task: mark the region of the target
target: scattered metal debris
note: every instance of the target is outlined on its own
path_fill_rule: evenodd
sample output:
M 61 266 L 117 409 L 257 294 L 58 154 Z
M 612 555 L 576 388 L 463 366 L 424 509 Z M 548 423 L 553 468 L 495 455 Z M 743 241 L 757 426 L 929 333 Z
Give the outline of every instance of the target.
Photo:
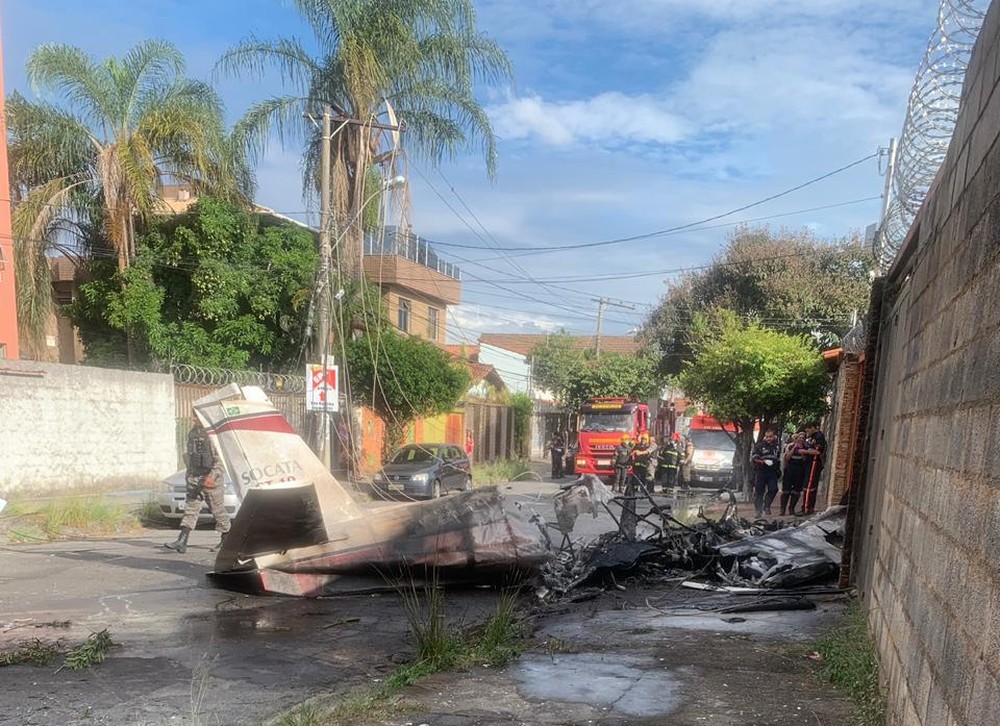
M 840 546 L 845 514 L 840 506 L 796 525 L 762 521 L 752 522 L 739 517 L 735 495 L 727 490 L 683 501 L 676 496 L 666 507 L 641 490 L 634 492 L 628 487 L 623 497 L 607 497 L 604 485 L 582 477 L 557 495 L 555 527 L 564 534 L 564 543 L 554 559 L 541 567 L 545 585 L 538 593 L 545 599 L 580 596 L 578 588 L 618 586 L 623 579 L 639 580 L 645 583 L 676 582 L 685 586 L 732 594 L 777 594 L 776 590 L 823 582 L 835 576 L 840 562 Z M 595 510 L 598 505 L 604 506 L 619 525 L 619 530 L 604 535 L 578 549 L 568 539 L 578 514 Z M 814 607 L 808 600 L 770 597 L 756 604 L 765 609 L 792 609 Z M 706 513 L 720 496 L 729 502 L 717 520 Z M 630 516 L 614 516 L 616 506 Z

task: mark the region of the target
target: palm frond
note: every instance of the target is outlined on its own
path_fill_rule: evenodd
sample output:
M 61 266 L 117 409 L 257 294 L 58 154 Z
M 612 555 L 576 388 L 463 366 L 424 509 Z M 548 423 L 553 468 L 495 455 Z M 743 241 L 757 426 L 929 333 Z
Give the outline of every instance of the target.
M 89 131 L 79 120 L 57 108 L 45 103 L 32 103 L 16 92 L 7 99 L 5 111 L 7 125 L 10 180 L 13 187 L 25 190 L 42 184 L 54 178 L 76 173 L 92 165 L 98 144 Z
M 81 178 L 61 177 L 34 189 L 12 211 L 12 234 L 14 246 L 18 326 L 20 335 L 27 349 L 37 354 L 43 350 L 47 324 L 54 309 L 49 257 L 49 251 L 56 246 L 57 229 L 66 218 L 74 190 L 85 182 Z
M 71 105 L 76 107 L 89 127 L 107 127 L 108 121 L 115 118 L 119 97 L 108 74 L 81 49 L 63 44 L 45 44 L 38 47 L 29 57 L 27 64 L 27 77 L 37 92 L 47 89 L 56 91 L 67 99 Z
M 271 69 L 276 70 L 281 78 L 297 88 L 305 89 L 318 69 L 314 60 L 296 39 L 281 39 L 269 41 L 250 36 L 227 51 L 216 63 L 215 71 L 231 77 L 247 73 L 256 78 L 262 77 Z

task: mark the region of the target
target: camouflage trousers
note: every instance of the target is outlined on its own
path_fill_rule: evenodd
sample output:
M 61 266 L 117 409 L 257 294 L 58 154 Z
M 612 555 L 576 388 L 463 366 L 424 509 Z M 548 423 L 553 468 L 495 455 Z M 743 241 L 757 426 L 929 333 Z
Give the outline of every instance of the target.
M 216 485 L 208 489 L 203 486 L 205 475 L 195 475 L 189 474 L 186 478 L 187 488 L 185 512 L 179 526 L 194 530 L 197 525 L 199 514 L 206 503 L 215 520 L 215 529 L 221 533 L 227 533 L 230 528 L 230 517 L 224 506 L 225 489 L 221 476 L 216 476 Z

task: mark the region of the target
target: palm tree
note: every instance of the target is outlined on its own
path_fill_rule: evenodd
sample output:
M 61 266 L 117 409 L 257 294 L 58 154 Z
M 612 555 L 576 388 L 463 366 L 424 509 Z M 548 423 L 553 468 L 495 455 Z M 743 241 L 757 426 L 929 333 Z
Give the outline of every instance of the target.
M 13 231 L 17 250 L 19 327 L 28 344 L 37 346 L 52 306 L 47 255 L 52 248 L 80 249 L 80 243 L 96 225 L 123 272 L 135 253 L 136 226 L 147 222 L 160 203 L 159 192 L 166 181 L 185 181 L 199 190 L 245 200 L 254 182 L 233 138 L 225 135 L 222 104 L 213 89 L 205 83 L 184 77 L 184 58 L 172 44 L 159 40 L 146 40 L 121 57 L 96 61 L 76 47 L 54 44 L 37 47 L 28 60 L 27 77 L 37 90 L 54 92 L 55 102 L 29 100 L 15 92 L 6 105 L 12 194 L 14 200 Z
M 474 96 L 475 84 L 506 82 L 511 78 L 511 65 L 505 53 L 494 41 L 477 30 L 473 0 L 293 0 L 312 32 L 318 51 L 314 56 L 299 40 L 284 38 L 270 41 L 251 36 L 228 51 L 220 60 L 217 68 L 232 75 L 248 73 L 261 78 L 268 70 L 276 70 L 293 91 L 253 105 L 239 125 L 250 152 L 260 154 L 272 129 L 282 139 L 305 141 L 304 194 L 308 197 L 318 189 L 320 129 L 305 118 L 327 104 L 335 113 L 331 171 L 333 220 L 342 235 L 341 259 L 359 260 L 365 198 L 371 197 L 371 172 L 378 164 L 396 164 L 398 128 L 403 127 L 403 149 L 434 164 L 462 149 L 481 143 L 488 175 L 494 177 L 497 157 L 496 140 L 489 118 Z M 348 275 L 358 275 L 348 266 Z

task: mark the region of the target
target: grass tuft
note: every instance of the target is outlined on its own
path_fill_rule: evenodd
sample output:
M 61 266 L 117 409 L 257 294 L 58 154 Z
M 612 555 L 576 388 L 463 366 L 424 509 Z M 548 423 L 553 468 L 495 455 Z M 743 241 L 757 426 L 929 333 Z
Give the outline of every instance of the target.
M 487 463 L 474 465 L 472 469 L 472 480 L 474 486 L 490 486 L 524 478 L 526 474 L 534 474 L 533 468 L 530 461 L 522 459 L 503 459 Z
M 40 501 L 30 501 L 12 502 L 4 512 L 5 526 L 0 529 L 6 530 L 6 538 L 13 542 L 26 542 L 74 537 L 99 536 L 137 531 L 140 527 L 140 521 L 136 513 L 120 503 L 98 496 L 69 497 Z
M 382 682 L 351 692 L 328 708 L 319 708 L 314 703 L 304 704 L 286 714 L 274 722 L 274 726 L 352 726 L 358 723 L 388 720 L 406 711 L 409 706 L 397 698 L 403 690 L 422 678 L 441 671 L 465 669 L 474 666 L 501 666 L 520 654 L 524 630 L 516 610 L 518 586 L 502 589 L 490 618 L 479 627 L 464 630 L 448 622 L 445 616 L 445 595 L 435 571 L 428 581 L 420 586 L 413 582 L 398 586 L 417 652 L 413 661 L 396 669 Z
M 886 717 L 885 695 L 880 682 L 878 661 L 875 645 L 868 628 L 867 620 L 859 602 L 855 600 L 851 604 L 842 623 L 817 642 L 816 649 L 823 657 L 823 673 L 829 680 L 847 691 L 856 704 L 854 724 L 858 726 L 884 726 Z

